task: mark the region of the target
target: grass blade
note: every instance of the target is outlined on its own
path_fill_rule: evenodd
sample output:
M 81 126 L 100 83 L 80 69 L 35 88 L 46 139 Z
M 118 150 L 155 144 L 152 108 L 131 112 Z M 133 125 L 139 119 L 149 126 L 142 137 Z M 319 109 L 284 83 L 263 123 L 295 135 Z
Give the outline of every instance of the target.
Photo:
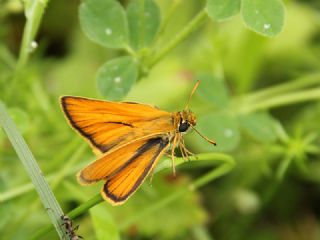
M 22 136 L 17 128 L 15 124 L 9 115 L 4 104 L 0 100 L 0 124 L 3 128 L 14 148 L 19 158 L 30 177 L 32 182 L 35 187 L 44 206 L 47 211 L 49 216 L 52 223 L 56 229 L 61 239 L 65 237 L 63 226 L 61 224 L 61 217 L 63 214 L 63 212 L 48 184 L 45 178 L 34 157 Z

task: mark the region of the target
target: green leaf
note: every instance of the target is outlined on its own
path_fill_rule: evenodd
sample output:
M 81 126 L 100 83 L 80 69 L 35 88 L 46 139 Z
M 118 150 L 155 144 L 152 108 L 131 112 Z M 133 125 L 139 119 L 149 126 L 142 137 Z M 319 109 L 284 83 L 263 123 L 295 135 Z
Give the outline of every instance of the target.
M 236 148 L 240 141 L 240 135 L 238 126 L 236 118 L 230 113 L 223 111 L 219 111 L 221 112 L 210 113 L 206 115 L 199 117 L 197 121 L 197 127 L 200 132 L 204 135 L 211 139 L 215 140 L 217 142 L 217 146 L 213 146 L 205 142 L 205 140 L 201 140 L 201 150 L 206 151 L 230 151 Z M 200 141 L 197 143 L 200 145 Z
M 197 95 L 198 95 L 205 101 L 218 107 L 219 107 L 223 108 L 227 106 L 229 101 L 229 95 L 223 79 L 207 74 L 199 74 L 196 79 L 200 79 L 201 81 L 197 90 Z
M 285 12 L 285 8 L 281 0 L 242 0 L 242 6 L 241 8 L 243 20 L 248 28 L 264 36 L 273 37 L 280 33 L 282 29 L 284 24 Z
M 277 139 L 277 135 L 275 131 L 275 126 L 276 122 L 275 121 L 268 113 L 264 112 L 259 112 L 261 113 L 252 113 L 245 115 L 241 115 L 239 118 L 241 127 L 251 136 L 257 140 L 264 143 L 269 143 L 273 142 Z
M 142 48 L 149 45 L 155 37 L 160 25 L 160 10 L 157 4 L 152 0 L 134 0 L 130 2 L 130 3 L 127 9 L 127 14 L 129 26 L 129 33 L 130 43 L 133 48 L 136 49 Z
M 128 46 L 128 28 L 124 10 L 118 1 L 112 0 L 86 0 L 80 5 L 79 14 L 81 27 L 89 39 L 103 46 L 110 48 L 122 48 Z
M 225 20 L 233 16 L 238 13 L 239 13 L 240 10 L 241 0 L 208 0 L 207 2 L 206 9 L 209 16 L 211 18 L 214 20 L 221 21 Z
M 97 239 L 100 240 L 108 239 L 109 240 L 120 240 L 120 236 L 119 231 L 114 221 L 107 208 L 104 204 L 100 204 L 90 209 L 90 212 Z
M 98 88 L 102 95 L 107 98 L 111 100 L 121 100 L 129 91 L 136 80 L 138 75 L 138 70 L 136 64 L 131 57 L 125 56 L 127 57 L 122 57 L 111 60 L 102 65 L 98 71 L 97 78 L 97 82 Z

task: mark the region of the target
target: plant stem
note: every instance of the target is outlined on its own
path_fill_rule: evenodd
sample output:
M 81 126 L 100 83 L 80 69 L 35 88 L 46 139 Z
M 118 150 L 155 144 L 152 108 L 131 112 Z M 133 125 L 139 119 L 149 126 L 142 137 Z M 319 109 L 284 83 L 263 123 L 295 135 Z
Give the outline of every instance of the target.
M 4 104 L 0 101 L 0 124 L 3 128 L 6 133 L 16 152 L 19 158 L 30 177 L 38 194 L 44 206 L 47 211 L 52 223 L 61 239 L 65 238 L 64 228 L 62 227 L 60 218 L 63 214 L 63 212 L 43 174 L 30 150 L 27 145 L 14 123 L 7 112 Z
M 44 11 L 46 6 L 48 2 L 48 0 L 31 0 L 30 3 L 24 3 L 28 6 L 25 7 L 26 23 L 23 34 L 22 42 L 20 50 L 18 62 L 17 67 L 18 70 L 22 68 L 26 63 L 32 50 L 36 47 L 36 45 L 32 46 L 32 43 L 38 30 Z
M 280 84 L 279 85 L 262 90 L 256 92 L 248 95 L 244 98 L 244 101 L 253 102 L 257 101 L 261 99 L 271 98 L 273 96 L 283 94 L 290 91 L 299 90 L 302 88 L 309 87 L 318 83 L 319 85 L 320 81 L 320 73 L 318 72 L 316 73 L 310 74 L 302 77 L 295 80 L 290 81 L 286 83 Z
M 314 88 L 316 89 L 307 90 L 296 92 L 286 94 L 278 96 L 268 99 L 260 101 L 256 103 L 247 104 L 244 106 L 240 108 L 242 113 L 253 112 L 281 106 L 286 105 L 292 104 L 300 102 L 315 100 L 320 99 L 320 88 Z
M 10 84 L 10 89 L 6 95 L 6 99 L 10 99 L 14 93 L 15 94 L 17 82 L 21 79 L 20 75 L 24 66 L 27 62 L 30 55 L 35 49 L 37 47 L 37 43 L 34 40 L 36 34 L 39 28 L 42 17 L 46 6 L 49 0 L 30 0 L 28 1 L 24 1 L 25 7 L 26 25 L 25 23 L 23 34 L 19 55 L 15 70 L 12 81 Z
M 207 14 L 204 8 L 181 30 L 181 31 L 165 46 L 157 52 L 153 58 L 151 60 L 147 67 L 151 68 L 156 64 L 169 52 L 173 49 L 181 42 L 184 40 L 201 25 L 204 23 L 207 18 Z
M 161 36 L 165 30 L 169 22 L 169 21 L 177 8 L 181 2 L 181 0 L 173 0 L 171 6 L 170 4 L 170 9 L 169 9 L 161 22 L 160 28 L 155 38 L 156 39 L 159 37 L 157 36 Z
M 92 198 L 88 201 L 71 211 L 67 214 L 71 219 L 73 219 L 81 215 L 91 208 L 100 203 L 104 201 L 104 200 L 100 194 L 100 193 L 94 197 Z

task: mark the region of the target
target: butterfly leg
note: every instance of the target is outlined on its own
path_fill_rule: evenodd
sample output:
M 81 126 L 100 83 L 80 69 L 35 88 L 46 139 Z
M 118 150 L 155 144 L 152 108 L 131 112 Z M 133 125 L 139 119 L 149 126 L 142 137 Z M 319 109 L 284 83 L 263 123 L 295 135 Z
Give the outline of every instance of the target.
M 190 161 L 189 155 L 190 156 L 192 156 L 196 158 L 194 159 L 198 159 L 196 154 L 195 154 L 187 149 L 185 146 L 184 140 L 182 137 L 181 141 L 182 145 L 181 143 L 182 150 L 183 148 L 184 153 L 187 157 L 189 160 Z
M 185 161 L 186 161 L 188 156 L 186 155 L 181 143 L 179 143 L 179 146 L 181 154 L 184 160 Z
M 182 157 L 184 161 L 187 161 L 188 157 L 188 154 L 185 152 L 184 147 L 184 142 L 182 137 L 180 136 L 178 141 L 179 147 Z
M 173 175 L 175 176 L 176 174 L 175 168 L 175 164 L 174 162 L 175 158 L 174 151 L 176 146 L 177 140 L 178 135 L 174 136 L 174 138 L 172 144 L 171 152 L 172 164 Z

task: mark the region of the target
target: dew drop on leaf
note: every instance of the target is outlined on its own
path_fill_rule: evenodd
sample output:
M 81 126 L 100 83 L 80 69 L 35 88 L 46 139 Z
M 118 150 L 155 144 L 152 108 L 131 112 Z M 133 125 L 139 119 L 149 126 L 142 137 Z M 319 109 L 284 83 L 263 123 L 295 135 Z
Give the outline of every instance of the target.
M 36 41 L 32 41 L 29 46 L 28 49 L 29 52 L 33 52 L 38 46 L 38 43 Z
M 263 25 L 264 30 L 266 30 L 270 29 L 271 25 L 272 24 L 267 23 Z
M 115 77 L 114 80 L 115 83 L 120 83 L 122 81 L 121 77 Z
M 105 31 L 106 35 L 111 35 L 112 33 L 112 29 L 108 28 L 106 28 Z
M 36 41 L 32 41 L 30 44 L 30 45 L 33 49 L 37 48 L 38 45 Z

